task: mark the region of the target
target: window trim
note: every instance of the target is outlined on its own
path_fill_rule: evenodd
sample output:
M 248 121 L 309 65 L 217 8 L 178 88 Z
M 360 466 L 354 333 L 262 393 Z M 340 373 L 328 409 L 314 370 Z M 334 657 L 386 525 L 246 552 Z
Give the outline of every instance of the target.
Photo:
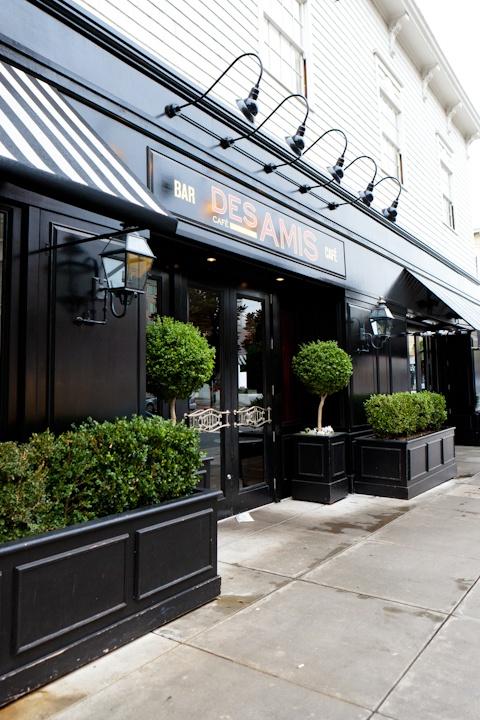
M 260 46 L 259 50 L 262 57 L 266 57 L 270 49 L 266 40 L 266 32 L 262 32 L 268 21 L 294 48 L 299 54 L 301 61 L 301 89 L 291 88 L 276 76 L 273 70 L 265 63 L 264 72 L 289 93 L 295 93 L 299 92 L 307 96 L 311 105 L 313 102 L 312 85 L 312 68 L 309 59 L 311 56 L 311 38 L 309 30 L 310 26 L 308 20 L 309 8 L 309 4 L 308 0 L 297 0 L 300 10 L 301 39 L 303 47 L 291 36 L 287 29 L 282 28 L 272 15 L 269 14 L 268 10 L 265 6 L 264 0 L 259 0 L 258 5 L 258 12 L 260 32 Z
M 442 222 L 452 231 L 456 232 L 455 217 L 455 205 L 453 195 L 454 195 L 452 185 L 453 172 L 449 166 L 444 161 L 441 156 L 439 162 L 441 177 L 441 183 L 440 181 L 442 204 Z M 442 173 L 446 173 L 448 176 L 448 183 L 449 195 L 445 195 L 444 188 L 443 177 Z M 447 216 L 445 211 L 448 206 L 448 222 L 447 220 Z
M 402 141 L 402 121 L 401 117 L 402 113 L 397 103 L 393 102 L 390 97 L 386 94 L 382 88 L 379 88 L 379 114 L 380 136 L 380 168 L 385 174 L 389 174 L 387 169 L 383 163 L 383 143 L 384 139 L 395 148 L 397 155 L 397 172 L 394 176 L 399 180 L 403 189 L 404 183 L 404 166 L 403 155 L 401 147 Z M 390 133 L 385 129 L 382 122 L 383 114 L 381 108 L 383 102 L 389 104 L 395 113 L 397 125 L 397 139 L 392 138 Z

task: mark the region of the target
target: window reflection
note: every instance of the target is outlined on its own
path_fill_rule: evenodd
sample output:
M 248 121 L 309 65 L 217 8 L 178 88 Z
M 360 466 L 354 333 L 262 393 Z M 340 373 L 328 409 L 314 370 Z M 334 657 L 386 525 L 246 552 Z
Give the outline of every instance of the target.
M 189 290 L 189 321 L 200 330 L 203 336 L 216 351 L 214 372 L 210 381 L 204 384 L 200 390 L 196 392 L 190 402 L 191 409 L 201 409 L 211 407 L 220 409 L 220 395 L 221 391 L 220 368 L 219 364 L 220 360 L 220 296 L 215 290 L 192 287 Z
M 146 312 L 147 322 L 151 322 L 159 313 L 158 303 L 159 293 L 159 280 L 152 278 L 148 278 L 146 284 L 145 290 L 146 302 Z
M 408 338 L 408 353 L 409 363 L 410 385 L 410 391 L 417 391 L 416 364 L 415 339 L 415 336 L 409 333 Z
M 222 391 L 220 369 L 220 294 L 213 290 L 199 287 L 190 287 L 188 296 L 189 302 L 189 321 L 198 328 L 208 342 L 215 350 L 215 367 L 211 380 L 205 384 L 189 398 L 189 412 L 209 408 L 221 409 L 221 395 Z M 216 489 L 222 489 L 222 466 L 221 451 L 222 445 L 221 430 L 208 433 L 202 432 L 200 436 L 201 449 L 211 458 L 210 469 L 210 487 Z
M 237 303 L 237 387 L 238 409 L 256 406 L 264 407 L 264 366 L 265 328 L 264 307 L 263 302 L 244 297 L 238 297 Z M 265 481 L 265 426 L 257 428 L 245 426 L 241 426 L 238 433 L 239 453 L 239 477 L 240 485 L 244 487 L 260 484 Z
M 263 405 L 263 345 L 264 327 L 263 306 L 262 302 L 245 298 L 237 298 L 237 342 L 238 372 L 238 408 L 254 405 Z

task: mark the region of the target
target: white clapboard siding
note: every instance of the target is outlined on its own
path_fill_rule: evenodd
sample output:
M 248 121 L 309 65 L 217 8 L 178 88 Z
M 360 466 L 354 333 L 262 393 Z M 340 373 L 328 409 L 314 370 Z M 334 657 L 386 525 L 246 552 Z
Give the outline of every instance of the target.
M 309 96 L 312 106 L 306 139 L 307 145 L 331 126 L 343 129 L 349 138 L 347 161 L 365 153 L 380 162 L 381 137 L 377 77 L 377 56 L 382 60 L 401 85 L 401 146 L 404 168 L 404 190 L 400 202 L 398 223 L 445 256 L 473 272 L 475 268 L 469 195 L 469 171 L 465 142 L 454 125 L 448 133 L 445 111 L 429 90 L 424 101 L 419 71 L 399 46 L 391 57 L 386 24 L 370 0 L 306 0 L 308 4 L 305 50 L 307 55 Z M 232 59 L 244 52 L 257 51 L 263 54 L 263 0 L 206 0 L 202 3 L 190 0 L 76 0 L 80 5 L 205 89 L 220 75 Z M 229 105 L 249 90 L 257 72 L 255 61 L 248 60 L 236 65 L 215 89 L 216 96 Z M 443 223 L 438 132 L 452 150 L 451 163 L 456 229 L 452 230 Z M 293 100 L 280 109 L 264 127 L 284 148 L 284 137 L 293 133 L 303 117 L 302 104 Z M 275 79 L 271 70 L 265 73 L 259 100 L 263 119 L 293 88 L 286 88 Z M 315 146 L 306 158 L 313 166 L 323 169 L 336 159 L 342 146 L 341 137 L 331 134 Z M 344 185 L 355 192 L 364 188 L 373 173 L 369 162 L 358 162 L 345 174 Z M 396 185 L 385 182 L 377 189 L 374 204 L 379 209 L 390 204 L 397 192 Z

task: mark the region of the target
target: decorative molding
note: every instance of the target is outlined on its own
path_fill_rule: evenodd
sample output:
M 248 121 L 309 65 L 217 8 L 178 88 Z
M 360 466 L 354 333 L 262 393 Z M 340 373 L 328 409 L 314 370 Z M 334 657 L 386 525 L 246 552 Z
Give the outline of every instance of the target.
M 467 159 L 470 159 L 470 148 L 473 143 L 480 139 L 480 131 L 471 135 L 466 141 L 466 151 Z
M 408 12 L 404 12 L 399 16 L 395 19 L 390 22 L 388 26 L 389 38 L 389 50 L 392 57 L 395 55 L 396 45 L 396 40 L 398 35 L 402 29 L 404 25 L 404 23 L 410 19 Z
M 234 423 L 234 427 L 238 427 L 243 426 L 257 428 L 261 427 L 266 424 L 271 424 L 271 407 L 264 408 L 260 406 L 249 406 L 251 407 L 242 408 L 238 410 L 234 410 L 234 415 L 236 419 Z
M 459 110 L 463 107 L 463 103 L 460 101 L 446 110 L 446 119 L 447 133 L 450 134 L 452 126 L 453 119 Z
M 198 409 L 190 413 L 185 413 L 184 417 L 187 421 L 189 426 L 197 429 L 201 432 L 216 432 L 225 427 L 229 427 L 228 417 L 230 414 L 230 410 L 222 411 L 217 410 L 214 408 Z
M 437 63 L 426 69 L 421 73 L 422 87 L 422 92 L 423 100 L 426 101 L 427 97 L 427 92 L 429 85 L 435 74 L 437 72 L 440 70 L 440 65 Z

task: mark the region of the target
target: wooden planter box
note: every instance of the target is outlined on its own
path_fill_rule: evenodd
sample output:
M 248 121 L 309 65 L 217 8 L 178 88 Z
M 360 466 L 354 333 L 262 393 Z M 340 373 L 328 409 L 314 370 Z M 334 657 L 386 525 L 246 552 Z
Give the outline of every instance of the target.
M 454 477 L 457 472 L 454 441 L 455 428 L 451 427 L 412 439 L 381 439 L 373 437 L 360 438 L 355 441 L 355 470 L 354 491 L 358 493 L 406 499 L 410 499 Z
M 347 437 L 345 433 L 334 433 L 330 435 L 321 436 L 298 433 L 293 436 L 294 458 L 292 484 L 292 495 L 294 499 L 330 504 L 342 499 L 348 494 L 348 479 L 346 473 L 346 441 Z
M 217 573 L 217 491 L 202 490 L 189 497 L 88 522 L 29 538 L 0 545 L 0 706 L 83 665 L 213 599 L 220 594 L 220 579 Z

